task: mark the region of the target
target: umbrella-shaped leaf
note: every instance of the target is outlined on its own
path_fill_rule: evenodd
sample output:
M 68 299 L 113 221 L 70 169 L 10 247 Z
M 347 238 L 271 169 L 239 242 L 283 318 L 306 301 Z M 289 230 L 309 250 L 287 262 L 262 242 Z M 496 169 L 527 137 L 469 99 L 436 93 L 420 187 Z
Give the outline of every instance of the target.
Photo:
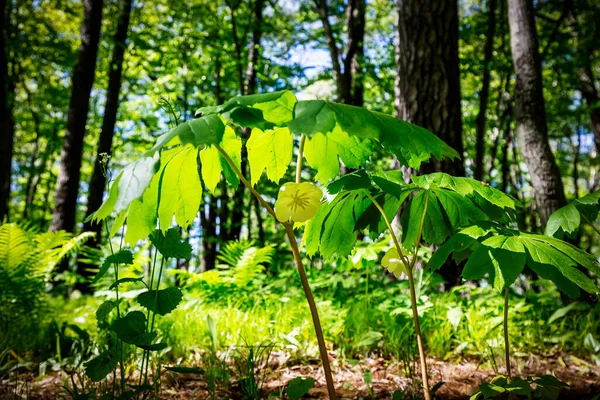
M 162 316 L 163 316 L 173 311 L 181 301 L 183 297 L 183 295 L 180 289 L 176 287 L 169 287 L 169 288 L 158 290 L 150 290 L 140 294 L 136 299 L 138 303 L 147 309 Z
M 129 208 L 127 215 L 127 226 L 124 241 L 133 246 L 140 240 L 146 238 L 156 227 L 158 218 L 157 211 L 160 176 L 159 174 L 155 174 L 151 181 L 149 186 L 143 194 L 141 198 L 133 200 Z
M 180 124 L 166 133 L 160 136 L 155 144 L 148 154 L 152 154 L 170 145 L 185 144 L 191 144 L 195 147 L 219 143 L 224 133 L 225 126 L 218 115 L 208 115 L 200 118 L 191 120 Z
M 202 198 L 202 187 L 198 173 L 198 168 L 197 159 L 198 151 L 196 147 L 190 145 L 186 145 L 172 150 L 172 155 L 161 168 L 159 172 L 161 176 L 159 191 L 160 198 L 158 208 L 158 215 L 161 229 L 167 230 L 171 224 L 174 216 L 177 224 L 185 229 L 190 225 L 197 214 Z
M 581 221 L 580 213 L 579 212 L 573 203 L 559 209 L 552 214 L 548 220 L 546 227 L 546 235 L 561 238 L 565 233 L 570 236 L 577 231 L 580 225 Z
M 150 241 L 163 256 L 167 258 L 172 258 L 187 259 L 191 257 L 191 245 L 186 241 L 182 241 L 179 229 L 175 228 L 170 228 L 164 233 L 160 230 L 155 230 L 149 237 Z
M 276 183 L 284 176 L 291 162 L 293 154 L 293 138 L 288 128 L 275 128 L 264 131 L 257 129 L 253 129 L 246 145 L 248 152 L 248 160 L 250 168 L 251 182 L 253 186 L 258 182 L 265 168 L 268 179 Z
M 432 244 L 441 244 L 452 232 L 445 222 L 436 194 L 429 191 L 422 191 L 415 195 L 404 212 L 402 213 L 401 220 L 403 231 L 403 246 L 408 249 L 413 248 L 416 243 L 421 223 L 421 219 L 425 210 L 425 205 L 427 202 L 427 208 L 423 226 L 422 237 L 425 242 Z
M 247 115 L 231 115 L 231 110 L 250 108 L 261 112 L 261 117 L 267 122 L 279 126 L 283 126 L 293 118 L 293 112 L 297 99 L 291 91 L 279 91 L 268 93 L 256 94 L 234 97 L 222 105 L 209 107 L 204 107 L 197 110 L 196 115 L 205 114 L 228 113 L 232 123 L 244 123 L 239 118 L 247 118 Z

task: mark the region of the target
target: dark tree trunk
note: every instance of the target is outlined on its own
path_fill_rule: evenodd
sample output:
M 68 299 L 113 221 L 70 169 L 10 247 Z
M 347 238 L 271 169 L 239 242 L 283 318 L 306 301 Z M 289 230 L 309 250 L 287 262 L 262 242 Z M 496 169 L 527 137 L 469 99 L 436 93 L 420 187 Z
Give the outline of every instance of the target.
M 398 40 L 396 56 L 397 75 L 395 89 L 395 104 L 398 116 L 403 119 L 429 129 L 453 148 L 462 156 L 463 152 L 460 83 L 458 49 L 458 7 L 457 0 L 442 1 L 436 0 L 397 0 L 398 18 Z M 442 171 L 458 176 L 464 176 L 465 170 L 461 160 L 439 162 L 435 160 L 421 167 L 423 172 Z
M 262 34 L 262 14 L 264 6 L 264 0 L 255 0 L 254 5 L 254 14 L 252 24 L 252 35 L 248 57 L 248 62 L 246 72 L 246 78 L 240 90 L 244 94 L 251 94 L 256 92 L 257 84 L 257 73 L 256 69 L 260 50 L 260 46 Z M 234 203 L 231 215 L 231 221 L 229 235 L 229 239 L 239 239 L 243 225 L 244 211 L 250 209 L 251 201 L 248 207 L 245 206 L 245 198 L 244 194 L 246 191 L 244 186 L 241 182 L 234 196 Z M 247 169 L 247 150 L 245 144 L 242 148 L 240 169 L 243 175 L 246 175 Z M 247 140 L 250 134 L 250 129 L 244 129 L 242 133 L 242 141 Z
M 103 0 L 84 0 L 84 19 L 81 29 L 81 43 L 78 56 L 72 76 L 71 98 L 67 115 L 66 129 L 61 154 L 61 164 L 57 182 L 55 202 L 52 221 L 50 229 L 53 231 L 62 230 L 73 232 L 75 227 L 78 194 L 80 181 L 80 172 L 82 161 L 82 153 L 91 92 L 94 80 L 96 61 L 101 25 Z
M 480 106 L 476 122 L 476 151 L 474 171 L 474 179 L 483 181 L 485 148 L 486 114 L 488 105 L 491 71 L 491 63 L 493 54 L 496 25 L 496 18 L 497 0 L 489 0 L 488 7 L 488 23 L 484 51 L 482 87 L 479 93 Z
M 543 85 L 537 35 L 534 16 L 534 9 L 532 0 L 509 0 L 509 21 L 511 37 L 511 47 L 516 78 L 515 91 L 515 103 L 516 135 L 519 147 L 529 171 L 533 188 L 536 205 L 543 226 L 553 212 L 565 205 L 566 201 L 563 185 L 558 167 L 548 141 L 548 133 L 543 92 Z
M 458 50 L 458 7 L 457 0 L 444 1 L 432 0 L 397 0 L 398 22 L 398 38 L 396 52 L 395 106 L 397 117 L 427 128 L 451 146 L 462 156 L 463 152 L 460 84 Z M 465 176 L 464 166 L 461 160 L 445 161 L 434 160 L 421 168 L 422 172 L 444 171 L 453 175 Z M 450 259 L 439 271 L 449 287 L 459 284 L 461 267 Z
M 593 49 L 585 49 L 580 39 L 580 35 L 574 1 L 572 0 L 567 0 L 565 4 L 570 34 L 574 42 L 577 54 L 576 58 L 578 75 L 582 96 L 585 100 L 589 109 L 592 131 L 594 135 L 594 140 L 597 151 L 600 153 L 600 108 L 598 92 L 595 85 L 595 80 L 591 63 Z
M 4 0 L 0 0 L 0 222 L 9 216 L 9 205 L 12 163 L 15 128 L 15 124 L 13 114 L 13 106 L 15 94 L 15 88 L 14 63 L 13 66 L 13 71 L 9 71 L 9 56 L 8 46 L 11 33 L 10 24 L 11 9 L 10 6 L 11 2 Z
M 90 180 L 86 216 L 96 211 L 101 205 L 106 184 L 106 180 L 104 168 L 100 163 L 101 159 L 100 154 L 106 154 L 110 156 L 112 153 L 112 146 L 119 105 L 119 94 L 121 89 L 124 54 L 127 46 L 127 37 L 132 6 L 132 0 L 122 0 L 117 27 L 114 37 L 114 45 L 110 67 L 106 101 L 101 131 L 96 152 L 96 158 L 92 175 Z M 102 233 L 102 224 L 94 223 L 90 221 L 83 224 L 83 231 L 91 231 L 96 233 L 95 239 L 91 244 L 100 244 Z
M 342 61 L 341 58 L 341 51 L 336 42 L 329 19 L 328 5 L 326 0 L 315 0 L 316 8 L 324 30 L 326 42 L 329 50 L 334 78 L 336 83 L 337 101 L 356 106 L 363 106 L 364 102 L 364 46 L 365 24 L 366 4 L 365 0 L 349 0 L 346 9 L 346 24 L 348 32 L 348 49 Z
M 119 96 L 122 83 L 123 63 L 125 51 L 127 47 L 127 38 L 133 0 L 121 0 L 117 26 L 114 36 L 114 46 L 110 66 L 103 119 L 99 140 L 97 146 L 93 172 L 89 184 L 89 188 L 86 217 L 94 212 L 101 206 L 106 185 L 105 165 L 101 165 L 104 155 L 111 156 L 113 140 L 119 105 Z M 86 244 L 95 247 L 100 245 L 102 237 L 102 223 L 88 221 L 83 224 L 83 231 L 95 232 L 95 238 L 89 240 Z M 90 266 L 80 261 L 78 267 L 78 272 L 85 278 L 91 278 Z M 91 288 L 87 283 L 79 288 L 84 292 L 90 292 Z

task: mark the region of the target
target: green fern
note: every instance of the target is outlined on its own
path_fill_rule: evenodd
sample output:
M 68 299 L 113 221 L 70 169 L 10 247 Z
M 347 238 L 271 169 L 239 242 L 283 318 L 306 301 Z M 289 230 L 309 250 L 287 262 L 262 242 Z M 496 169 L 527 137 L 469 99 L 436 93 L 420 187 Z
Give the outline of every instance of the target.
M 271 264 L 275 249 L 268 245 L 261 248 L 256 247 L 252 241 L 239 240 L 228 242 L 223 248 L 217 258 L 226 265 L 219 266 L 223 280 L 229 280 L 239 287 L 245 287 L 256 280 L 260 280 L 264 275 L 265 269 L 265 265 Z
M 9 223 L 0 225 L 0 351 L 7 348 L 13 348 L 17 351 L 25 351 L 33 348 L 42 330 L 40 326 L 44 318 L 46 306 L 46 287 L 53 269 L 66 256 L 85 249 L 83 243 L 93 234 L 85 233 L 75 237 L 71 234 L 62 231 L 39 233 L 30 227 Z

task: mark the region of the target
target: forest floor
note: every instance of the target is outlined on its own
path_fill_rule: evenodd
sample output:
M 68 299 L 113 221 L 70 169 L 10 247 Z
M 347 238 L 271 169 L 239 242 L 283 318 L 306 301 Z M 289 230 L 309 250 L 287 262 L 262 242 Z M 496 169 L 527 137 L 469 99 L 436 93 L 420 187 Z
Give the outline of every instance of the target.
M 419 384 L 418 378 L 412 379 L 405 377 L 403 364 L 378 358 L 366 358 L 357 363 L 334 363 L 334 375 L 338 396 L 342 399 L 390 399 L 393 391 L 402 390 L 405 398 L 415 398 L 410 394 L 415 392 L 415 385 Z M 600 367 L 576 357 L 562 354 L 553 354 L 546 356 L 537 356 L 515 357 L 513 364 L 513 374 L 524 377 L 551 374 L 571 386 L 562 390 L 559 399 L 589 399 L 600 398 Z M 432 386 L 442 382 L 435 394 L 437 399 L 467 399 L 478 390 L 478 385 L 497 375 L 493 368 L 485 368 L 475 360 L 463 360 L 445 361 L 429 359 L 430 381 Z M 302 361 L 302 363 L 295 363 L 285 359 L 285 355 L 275 353 L 271 359 L 269 371 L 261 371 L 266 378 L 263 387 L 263 398 L 277 399 L 289 381 L 298 376 L 315 378 L 316 383 L 305 398 L 327 399 L 325 380 L 318 360 Z M 60 371 L 43 377 L 37 377 L 31 374 L 20 376 L 16 379 L 0 381 L 0 398 L 54 399 L 59 398 L 69 398 L 63 387 L 68 377 Z M 163 378 L 162 399 L 210 399 L 205 380 L 200 376 L 189 376 L 167 373 Z M 220 391 L 218 398 L 241 398 L 234 383 L 227 391 Z M 372 374 L 372 383 L 369 388 L 365 383 L 364 376 L 368 369 Z M 505 372 L 502 365 L 499 372 Z

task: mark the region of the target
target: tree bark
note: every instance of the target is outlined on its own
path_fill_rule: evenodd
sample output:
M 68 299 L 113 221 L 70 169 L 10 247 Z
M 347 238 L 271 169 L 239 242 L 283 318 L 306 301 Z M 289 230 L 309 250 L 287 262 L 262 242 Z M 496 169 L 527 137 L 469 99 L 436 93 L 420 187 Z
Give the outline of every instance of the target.
M 328 5 L 326 0 L 315 0 L 316 8 L 324 30 L 326 42 L 329 50 L 334 78 L 336 85 L 337 101 L 356 106 L 363 106 L 364 102 L 364 47 L 366 0 L 349 0 L 346 9 L 346 24 L 348 32 L 348 47 L 345 55 L 341 61 L 341 51 L 336 41 L 329 19 Z
M 591 64 L 592 54 L 592 49 L 584 48 L 580 39 L 580 34 L 575 5 L 573 0 L 567 0 L 565 4 L 567 17 L 569 26 L 569 31 L 575 47 L 577 55 L 576 60 L 581 93 L 586 102 L 589 109 L 592 131 L 594 135 L 594 140 L 597 151 L 600 152 L 600 106 L 598 92 L 595 85 L 595 80 Z
M 15 128 L 15 123 L 13 115 L 13 107 L 16 87 L 13 63 L 13 71 L 9 71 L 9 64 L 11 64 L 10 56 L 8 47 L 11 33 L 10 25 L 10 19 L 12 11 L 11 2 L 4 0 L 0 0 L 0 222 L 9 217 L 9 206 L 13 152 Z
M 463 152 L 460 83 L 458 49 L 458 5 L 457 0 L 440 1 L 436 0 L 397 0 L 398 22 L 398 39 L 396 51 L 396 61 L 397 73 L 395 85 L 395 107 L 400 118 L 427 128 L 451 146 L 462 156 Z M 434 160 L 421 168 L 422 172 L 442 171 L 458 176 L 464 176 L 465 170 L 461 160 L 447 161 Z
M 101 205 L 106 184 L 106 179 L 103 167 L 100 163 L 101 159 L 99 155 L 104 153 L 110 156 L 112 153 L 112 146 L 119 105 L 119 95 L 121 88 L 124 56 L 127 45 L 127 36 L 129 28 L 130 19 L 133 0 L 122 0 L 118 20 L 117 28 L 114 37 L 114 45 L 110 67 L 108 85 L 106 96 L 106 101 L 101 131 L 97 147 L 94 169 L 90 181 L 86 216 L 96 211 Z M 92 244 L 96 245 L 100 243 L 102 235 L 102 224 L 96 223 L 89 221 L 83 224 L 83 231 L 91 231 L 96 233 L 95 239 Z
M 489 0 L 488 7 L 488 23 L 486 37 L 486 42 L 484 47 L 483 74 L 481 91 L 479 93 L 480 106 L 476 122 L 476 151 L 474 171 L 474 179 L 482 181 L 484 169 L 485 144 L 486 114 L 488 106 L 491 71 L 490 68 L 493 55 L 496 24 L 496 18 L 497 0 Z
M 54 210 L 50 229 L 53 231 L 62 230 L 73 232 L 75 227 L 78 194 L 80 181 L 80 172 L 82 161 L 82 153 L 88 113 L 89 109 L 90 95 L 94 80 L 96 61 L 101 25 L 103 0 L 84 0 L 84 19 L 81 29 L 81 43 L 78 56 L 72 76 L 71 98 L 67 115 L 66 129 L 61 154 L 61 164 L 57 182 Z
M 516 78 L 515 91 L 515 105 L 516 133 L 520 150 L 527 165 L 533 188 L 536 205 L 543 226 L 553 211 L 567 204 L 560 172 L 549 144 L 542 80 L 538 41 L 532 0 L 508 0 L 511 47 Z

